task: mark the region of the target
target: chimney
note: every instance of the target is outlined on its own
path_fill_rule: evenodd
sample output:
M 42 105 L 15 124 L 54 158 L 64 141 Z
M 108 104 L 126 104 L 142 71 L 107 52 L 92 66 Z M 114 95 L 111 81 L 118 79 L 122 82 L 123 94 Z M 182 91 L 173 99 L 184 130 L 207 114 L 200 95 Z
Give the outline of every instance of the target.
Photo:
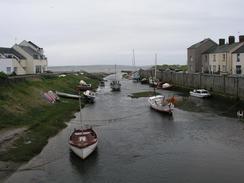
M 235 37 L 233 36 L 229 36 L 229 44 L 231 44 L 235 43 Z
M 239 42 L 244 42 L 244 35 L 240 35 L 239 38 Z
M 219 46 L 226 44 L 225 43 L 225 39 L 219 39 Z

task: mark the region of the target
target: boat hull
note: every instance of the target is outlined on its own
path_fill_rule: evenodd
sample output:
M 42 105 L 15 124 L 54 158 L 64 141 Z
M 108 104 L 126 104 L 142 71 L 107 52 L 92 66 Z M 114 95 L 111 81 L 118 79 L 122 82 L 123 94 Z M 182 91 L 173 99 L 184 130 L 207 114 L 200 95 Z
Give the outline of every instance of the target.
M 171 102 L 170 102 L 166 104 L 162 104 L 161 101 L 156 97 L 158 97 L 160 96 L 155 97 L 157 98 L 151 97 L 149 98 L 148 101 L 150 105 L 150 107 L 156 111 L 167 114 L 172 115 L 173 110 L 174 106 Z
M 85 159 L 96 149 L 97 145 L 98 142 L 97 142 L 93 144 L 84 148 L 80 148 L 72 145 L 70 145 L 70 149 L 78 156 L 82 159 Z
M 194 92 L 190 92 L 190 96 L 201 98 L 207 98 L 211 96 L 208 94 L 204 95 L 195 93 Z

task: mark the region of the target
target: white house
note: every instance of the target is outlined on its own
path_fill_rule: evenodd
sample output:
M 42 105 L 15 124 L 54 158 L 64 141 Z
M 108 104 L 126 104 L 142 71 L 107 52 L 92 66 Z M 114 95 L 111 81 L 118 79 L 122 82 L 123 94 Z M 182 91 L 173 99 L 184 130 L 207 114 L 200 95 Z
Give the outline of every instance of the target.
M 3 72 L 7 74 L 12 74 L 14 71 L 17 75 L 21 75 L 26 74 L 26 73 L 25 69 L 24 69 L 26 65 L 26 61 L 25 57 L 24 57 L 13 49 L 14 48 L 0 48 L 0 72 Z
M 232 72 L 233 70 L 232 74 L 234 74 L 243 75 L 244 73 L 244 45 L 240 47 L 240 48 L 233 52 L 232 57 Z
M 43 52 L 43 48 L 41 48 L 36 45 L 30 41 L 28 41 L 28 42 L 24 40 L 19 44 L 15 44 L 13 47 L 15 50 L 25 57 L 27 61 L 26 70 L 27 74 L 31 74 L 42 73 L 46 71 L 47 70 L 47 66 L 48 64 L 47 59 Z
M 15 44 L 12 48 L 0 48 L 0 71 L 4 72 L 7 74 L 13 73 L 14 71 L 17 75 L 28 74 L 33 74 L 42 73 L 46 71 L 47 70 L 47 66 L 48 64 L 46 56 L 44 55 L 43 48 L 41 48 L 36 45 L 30 41 L 23 41 L 19 44 Z

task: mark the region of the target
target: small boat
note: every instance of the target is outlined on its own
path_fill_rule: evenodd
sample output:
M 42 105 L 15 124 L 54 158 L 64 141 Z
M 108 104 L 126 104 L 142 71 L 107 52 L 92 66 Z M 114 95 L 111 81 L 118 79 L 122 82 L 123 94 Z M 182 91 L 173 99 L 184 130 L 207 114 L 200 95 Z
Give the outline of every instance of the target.
M 174 108 L 174 104 L 175 100 L 174 97 L 173 97 L 169 99 L 165 99 L 165 97 L 161 95 L 159 95 L 155 96 L 149 97 L 148 101 L 150 105 L 151 108 L 159 112 L 164 113 L 171 115 L 172 115 L 172 112 Z
M 105 86 L 105 82 L 103 81 L 101 81 L 100 84 L 101 87 L 104 87 Z
M 203 89 L 194 89 L 194 90 L 189 92 L 190 94 L 190 96 L 192 96 L 200 98 L 206 98 L 211 96 L 211 95 L 207 90 Z
M 141 84 L 148 84 L 148 79 L 146 78 L 142 78 L 141 80 Z
M 118 79 L 117 81 L 117 75 L 116 68 L 116 64 L 115 67 L 115 78 L 110 84 L 112 91 L 120 91 L 121 89 L 121 85 L 119 81 Z
M 84 95 L 86 100 L 91 103 L 93 103 L 95 100 L 95 92 L 88 90 L 84 92 L 83 91 L 83 95 Z
M 152 78 L 150 76 L 149 81 L 149 86 L 152 87 L 157 87 L 158 86 L 158 82 Z
M 74 130 L 69 139 L 69 141 L 70 149 L 78 156 L 82 159 L 84 159 L 88 157 L 95 149 L 97 145 L 98 141 L 97 136 L 95 132 L 92 128 L 87 128 L 89 129 L 74 129 Z
M 69 139 L 69 145 L 71 150 L 78 156 L 82 159 L 84 159 L 86 158 L 96 149 L 98 141 L 97 135 L 95 131 L 90 127 L 88 127 L 84 128 L 82 125 L 81 104 L 81 98 L 79 98 L 80 114 L 81 129 L 74 129 L 74 130 L 70 136 Z
M 72 94 L 61 92 L 56 91 L 55 93 L 59 96 L 69 98 L 73 98 L 78 99 L 82 97 L 79 95 Z
M 117 80 L 115 80 L 110 83 L 110 84 L 112 91 L 120 91 L 121 89 L 121 85 L 119 81 Z
M 77 87 L 77 90 L 80 91 L 82 91 L 91 90 L 92 88 L 91 84 L 88 84 L 83 80 L 82 79 Z
M 164 90 L 170 89 L 174 86 L 168 83 L 164 83 L 163 85 L 162 83 L 162 89 L 166 89 Z

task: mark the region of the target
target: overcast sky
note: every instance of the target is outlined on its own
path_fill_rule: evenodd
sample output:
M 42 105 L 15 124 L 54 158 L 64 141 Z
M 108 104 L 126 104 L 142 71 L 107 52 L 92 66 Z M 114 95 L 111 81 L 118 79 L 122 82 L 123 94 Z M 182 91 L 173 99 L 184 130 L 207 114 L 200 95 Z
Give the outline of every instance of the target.
M 239 34 L 244 34 L 244 15 L 243 10 L 244 4 L 244 0 L 171 0 L 169 1 L 161 0 L 53 0 L 0 0 L 0 29 L 0 47 L 11 47 L 15 42 L 19 43 L 23 40 L 29 40 L 44 48 L 45 53 L 51 66 L 64 65 L 122 64 L 127 65 L 132 65 L 132 49 L 135 48 L 136 61 L 136 65 L 152 65 L 154 62 L 154 54 L 158 53 L 158 64 L 186 64 L 186 49 L 191 45 L 208 37 L 217 42 L 219 38 L 226 38 L 230 35 L 239 36 Z

